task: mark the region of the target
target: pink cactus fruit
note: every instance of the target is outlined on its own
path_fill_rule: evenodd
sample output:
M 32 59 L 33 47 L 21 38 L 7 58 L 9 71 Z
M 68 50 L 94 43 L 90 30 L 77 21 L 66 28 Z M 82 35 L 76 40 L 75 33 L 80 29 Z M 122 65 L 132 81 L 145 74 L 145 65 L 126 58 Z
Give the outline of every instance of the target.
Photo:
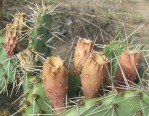
M 4 46 L 6 51 L 8 55 L 8 56 L 12 56 L 14 53 L 14 49 L 15 49 L 17 44 L 17 40 L 18 40 L 22 33 L 26 28 L 25 27 L 26 23 L 25 25 L 26 21 L 25 23 L 25 13 L 17 13 L 16 15 L 15 13 L 14 21 L 13 23 L 7 24 L 6 29 L 4 42 Z
M 124 51 L 119 59 L 119 62 L 118 67 L 116 72 L 115 81 L 116 86 L 118 86 L 118 84 L 126 85 L 127 84 L 131 82 L 134 82 L 137 76 L 138 67 L 140 62 L 140 55 L 138 51 L 134 50 L 130 51 Z
M 43 75 L 44 79 L 43 80 L 44 88 L 48 97 L 50 100 L 57 113 L 60 113 L 63 109 L 63 108 L 65 105 L 65 99 L 67 92 L 67 85 L 68 87 L 67 80 L 67 74 L 66 70 L 64 66 L 65 64 L 63 60 L 62 60 L 58 57 L 50 56 L 52 57 L 48 57 L 46 61 L 43 65 Z
M 83 38 L 79 38 L 78 43 L 77 41 L 77 45 L 75 49 L 74 58 L 74 66 L 77 74 L 80 74 L 82 69 L 82 67 L 86 61 L 90 54 L 93 46 L 93 41 Z
M 12 25 L 13 24 L 7 24 L 6 29 L 5 37 L 4 44 L 5 49 L 8 55 L 8 56 L 12 56 L 14 52 L 14 50 L 16 46 L 16 39 L 18 38 L 17 27 Z
M 93 53 L 88 59 L 84 65 L 82 70 L 81 77 L 82 90 L 83 90 L 85 97 L 90 98 L 96 97 L 100 94 L 99 91 L 101 92 L 100 89 L 102 89 L 102 92 L 105 86 L 106 86 L 108 77 L 109 77 L 110 71 L 109 72 L 110 68 L 110 63 L 108 59 L 103 55 L 98 55 L 97 53 Z

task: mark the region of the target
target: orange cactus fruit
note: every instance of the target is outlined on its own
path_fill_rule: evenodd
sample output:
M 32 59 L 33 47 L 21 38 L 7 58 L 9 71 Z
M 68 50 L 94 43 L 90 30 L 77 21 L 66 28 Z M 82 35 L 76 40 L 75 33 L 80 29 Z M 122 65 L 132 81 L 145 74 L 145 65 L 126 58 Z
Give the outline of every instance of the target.
M 68 76 L 66 69 L 65 70 L 65 65 L 64 61 L 59 58 L 59 57 L 52 56 L 47 58 L 46 62 L 44 62 L 43 67 L 43 82 L 45 91 L 53 106 L 57 113 L 63 112 L 62 111 L 65 105 L 65 100 L 67 92 L 67 88 L 68 84 L 67 79 L 67 74 Z
M 83 38 L 80 37 L 77 43 L 77 45 L 75 49 L 74 58 L 74 67 L 76 71 L 77 74 L 80 74 L 83 66 L 90 54 L 93 46 L 93 41 Z
M 103 55 L 98 55 L 97 53 L 93 53 L 87 60 L 83 67 L 81 75 L 81 79 L 82 89 L 85 97 L 87 98 L 91 98 L 96 97 L 100 94 L 101 90 L 103 91 L 104 87 L 106 86 L 107 82 L 110 72 L 110 63 L 108 59 Z
M 126 85 L 127 83 L 134 82 L 137 76 L 138 67 L 140 62 L 140 55 L 138 51 L 137 50 L 134 50 L 130 51 L 124 51 L 119 59 L 118 67 L 116 73 L 115 79 L 113 80 L 115 80 L 115 84 L 117 85 L 119 84 Z

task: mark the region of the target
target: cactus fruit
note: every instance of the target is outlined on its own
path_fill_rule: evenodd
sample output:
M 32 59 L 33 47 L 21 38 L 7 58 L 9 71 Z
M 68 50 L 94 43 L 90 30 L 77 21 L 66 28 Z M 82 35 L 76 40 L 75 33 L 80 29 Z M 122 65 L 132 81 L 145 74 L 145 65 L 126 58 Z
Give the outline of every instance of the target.
M 104 116 L 102 115 L 107 116 L 115 115 L 118 116 L 143 116 L 141 115 L 145 116 L 149 115 L 149 98 L 148 94 L 144 91 L 136 91 L 138 90 L 133 91 L 127 90 L 123 90 L 125 91 L 121 91 L 118 93 L 114 91 L 115 92 L 112 92 L 106 96 L 97 98 L 88 99 L 84 99 L 80 100 L 81 101 L 81 105 L 79 101 L 78 104 L 76 107 L 75 107 L 67 111 L 62 115 L 65 116 Z
M 63 109 L 63 108 L 65 105 L 65 99 L 67 92 L 67 86 L 68 88 L 67 81 L 67 73 L 64 65 L 65 65 L 63 60 L 62 60 L 58 57 L 57 57 L 52 56 L 47 58 L 46 62 L 44 62 L 43 67 L 43 78 L 44 88 L 46 92 L 46 93 L 55 109 L 57 113 L 60 113 Z
M 17 13 L 14 18 L 14 23 L 10 24 L 7 24 L 6 29 L 4 44 L 5 48 L 7 52 L 8 56 L 12 56 L 14 53 L 16 47 L 18 43 L 17 42 L 19 38 L 25 29 L 26 22 L 25 21 L 25 14 L 23 13 Z
M 128 84 L 130 82 L 134 82 L 137 76 L 138 68 L 140 61 L 140 55 L 138 51 L 134 50 L 130 51 L 124 51 L 120 57 L 119 60 L 119 65 L 117 70 L 116 73 L 115 79 L 114 79 L 116 84 L 120 83 L 118 84 L 122 85 L 126 85 L 126 83 Z
M 8 55 L 11 56 L 14 54 L 14 50 L 16 46 L 16 42 L 15 44 L 17 37 L 18 39 L 17 28 L 18 27 L 15 27 L 11 24 L 7 24 L 6 29 L 5 40 L 4 45 Z
M 83 66 L 90 54 L 93 46 L 93 42 L 90 40 L 88 40 L 84 38 L 79 38 L 78 43 L 77 41 L 77 45 L 75 49 L 74 58 L 74 65 L 76 72 L 76 73 L 80 74 Z
M 41 80 L 40 77 L 35 76 L 27 75 L 28 77 L 24 81 L 24 86 L 23 84 L 24 92 L 24 98 L 22 102 L 21 101 L 22 106 L 21 110 L 25 116 L 34 115 L 38 115 L 51 114 L 53 113 L 52 110 L 50 110 L 51 105 L 47 96 L 46 95 L 45 91 L 43 89 L 43 85 Z
M 110 63 L 107 58 L 103 55 L 103 56 L 98 55 L 97 53 L 93 53 L 87 60 L 84 65 L 81 73 L 81 79 L 82 89 L 84 93 L 85 97 L 90 98 L 97 97 L 99 93 L 100 88 L 101 89 L 105 89 L 102 87 L 105 86 L 107 82 L 107 80 L 110 74 Z

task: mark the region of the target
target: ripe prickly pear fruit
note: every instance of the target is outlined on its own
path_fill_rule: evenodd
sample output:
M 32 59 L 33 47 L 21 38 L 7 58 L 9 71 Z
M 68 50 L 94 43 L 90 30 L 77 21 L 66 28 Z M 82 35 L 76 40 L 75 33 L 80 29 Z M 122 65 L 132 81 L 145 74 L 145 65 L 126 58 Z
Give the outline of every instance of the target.
M 127 51 L 123 52 L 119 60 L 118 67 L 116 72 L 115 81 L 116 84 L 123 84 L 123 85 L 130 81 L 130 82 L 134 82 L 137 76 L 138 67 L 140 62 L 140 55 L 138 51 L 134 50 L 130 51 Z
M 88 59 L 84 65 L 82 70 L 81 77 L 82 90 L 83 90 L 85 97 L 90 98 L 97 97 L 101 88 L 102 90 L 104 86 L 105 87 L 109 74 L 110 70 L 109 72 L 110 67 L 110 63 L 107 58 L 103 55 L 101 56 L 96 53 L 93 53 Z
M 74 65 L 76 72 L 76 73 L 80 74 L 82 69 L 82 67 L 86 61 L 90 54 L 93 46 L 93 41 L 83 38 L 79 38 L 78 43 L 77 41 L 77 45 L 75 49 L 74 58 Z
M 57 113 L 60 113 L 63 109 L 63 108 L 65 105 L 65 99 L 67 92 L 67 73 L 64 65 L 65 65 L 64 61 L 62 60 L 58 57 L 50 56 L 52 57 L 48 57 L 46 61 L 43 65 L 43 73 L 44 81 L 43 79 L 44 87 L 44 88 L 48 97 L 49 98 Z

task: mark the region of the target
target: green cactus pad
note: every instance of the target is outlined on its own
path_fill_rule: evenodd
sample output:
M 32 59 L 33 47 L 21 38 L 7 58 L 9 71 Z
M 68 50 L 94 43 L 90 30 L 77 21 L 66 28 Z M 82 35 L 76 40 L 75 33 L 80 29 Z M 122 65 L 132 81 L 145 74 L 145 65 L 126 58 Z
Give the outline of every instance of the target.
M 73 74 L 69 74 L 68 77 L 68 92 L 67 97 L 70 98 L 78 96 L 81 89 L 80 87 L 81 85 L 80 77 Z
M 39 14 L 39 17 L 38 15 L 36 22 L 35 20 L 34 28 L 32 30 L 30 37 L 31 40 L 28 41 L 30 41 L 29 46 L 29 48 L 31 48 L 35 50 L 37 52 L 42 54 L 46 57 L 50 55 L 50 47 L 48 46 L 51 46 L 51 43 L 47 41 L 51 38 L 52 38 L 51 32 L 50 31 L 52 23 L 52 15 L 48 13 L 47 13 L 46 9 L 45 11 L 42 12 L 44 13 Z
M 2 89 L 6 90 L 9 83 L 10 85 L 11 83 L 15 82 L 15 75 L 16 71 L 15 67 L 16 63 L 16 59 L 14 58 L 10 58 L 8 57 L 6 52 L 3 46 L 1 44 L 0 47 L 0 90 Z
M 112 76 L 116 76 L 115 75 L 117 69 L 118 63 L 118 58 L 125 49 L 126 51 L 126 42 L 124 41 L 115 41 L 105 47 L 103 50 L 104 54 L 109 58 L 112 60 L 112 68 L 111 66 L 112 70 Z
M 63 116 L 112 116 L 110 115 L 117 116 L 145 116 L 149 115 L 149 97 L 147 93 L 146 92 L 138 91 L 132 91 L 126 90 L 119 93 L 119 94 L 116 92 L 112 92 L 108 95 L 104 97 L 102 97 L 91 99 L 86 99 L 79 101 L 78 105 L 75 107 L 67 111 L 66 112 Z
M 24 115 L 27 116 L 31 115 L 32 113 L 32 115 L 43 114 L 51 114 L 53 113 L 51 109 L 51 105 L 48 98 L 45 93 L 44 89 L 43 88 L 42 81 L 38 78 L 40 77 L 37 77 L 29 75 L 28 80 L 30 80 L 30 82 L 26 83 L 25 82 L 24 88 L 25 96 L 23 101 L 22 102 L 22 107 L 23 105 L 22 109 L 24 109 Z M 37 82 L 34 81 L 36 80 Z
M 37 80 L 41 80 L 41 79 L 37 77 L 30 73 L 25 73 L 24 76 L 23 80 L 21 81 L 23 81 L 22 85 L 24 93 L 26 93 L 32 89 L 34 84 L 35 83 L 39 81 Z M 33 81 L 33 79 L 34 79 L 34 80 Z

